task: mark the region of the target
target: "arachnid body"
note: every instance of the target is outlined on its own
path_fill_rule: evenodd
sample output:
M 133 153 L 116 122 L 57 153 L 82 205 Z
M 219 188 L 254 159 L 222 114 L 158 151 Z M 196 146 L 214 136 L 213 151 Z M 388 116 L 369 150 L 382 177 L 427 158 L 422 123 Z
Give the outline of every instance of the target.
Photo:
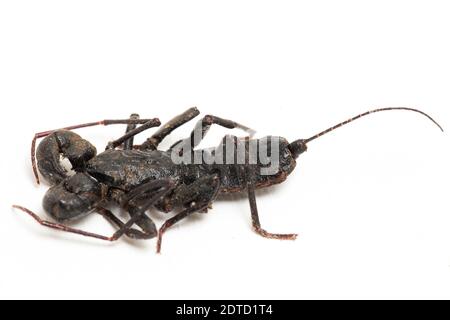
M 297 157 L 307 150 L 308 143 L 332 131 L 357 119 L 380 111 L 401 110 L 417 112 L 427 117 L 442 130 L 438 123 L 421 111 L 409 108 L 385 108 L 372 110 L 340 123 L 309 138 L 297 140 L 291 143 L 280 137 L 267 137 L 260 139 L 225 137 L 216 149 L 194 150 L 213 124 L 231 129 L 238 128 L 250 133 L 250 129 L 236 122 L 213 116 L 205 116 L 197 124 L 190 136 L 164 151 L 158 150 L 159 143 L 174 130 L 197 116 L 200 112 L 195 108 L 191 108 L 164 125 L 141 145 L 134 145 L 133 136 L 160 125 L 159 119 L 141 119 L 135 114 L 124 120 L 107 120 L 68 127 L 36 134 L 32 143 L 32 160 L 34 173 L 39 184 L 38 171 L 51 186 L 43 200 L 43 208 L 56 222 L 44 220 L 31 211 L 21 206 L 13 206 L 26 212 L 42 225 L 52 228 L 109 241 L 114 241 L 125 235 L 134 239 L 150 239 L 158 236 L 157 251 L 160 252 L 162 236 L 169 227 L 194 213 L 206 211 L 220 194 L 246 192 L 249 199 L 253 227 L 256 232 L 265 237 L 286 240 L 296 239 L 297 234 L 276 234 L 265 231 L 261 226 L 256 205 L 255 190 L 283 182 L 295 168 Z M 95 147 L 71 130 L 89 126 L 127 124 L 124 136 L 107 144 L 106 150 L 98 155 Z M 92 212 L 97 212 L 117 226 L 118 230 L 110 237 L 92 233 L 64 225 L 65 221 L 78 219 Z M 152 220 L 146 213 L 152 206 L 166 213 L 179 208 L 178 214 L 166 221 L 158 231 Z M 125 224 L 104 206 L 109 203 L 115 203 L 129 213 L 130 219 Z M 72 166 L 72 172 L 66 171 L 60 160 L 61 156 L 67 158 Z M 35 153 L 35 145 L 38 138 L 43 138 Z M 270 155 L 270 159 L 261 155 Z M 141 230 L 132 227 L 137 225 Z

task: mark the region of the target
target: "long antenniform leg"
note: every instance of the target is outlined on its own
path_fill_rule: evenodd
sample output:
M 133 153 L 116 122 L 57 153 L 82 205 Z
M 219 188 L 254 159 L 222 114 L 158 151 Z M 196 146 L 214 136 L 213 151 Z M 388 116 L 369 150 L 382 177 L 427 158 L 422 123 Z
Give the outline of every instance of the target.
M 36 182 L 38 184 L 40 183 L 36 163 L 36 143 L 37 139 L 43 138 L 58 130 L 72 130 L 89 127 L 101 125 L 108 126 L 106 125 L 121 124 L 144 124 L 152 121 L 156 123 L 160 121 L 157 118 L 153 119 L 130 119 L 108 120 L 104 120 L 76 125 L 66 127 L 58 129 L 45 131 L 41 132 L 35 134 L 32 140 L 31 147 L 31 155 L 32 167 Z
M 18 209 L 28 214 L 41 225 L 47 227 L 58 230 L 98 239 L 108 241 L 115 241 L 128 232 L 133 225 L 141 216 L 146 211 L 156 202 L 173 188 L 173 183 L 169 180 L 155 180 L 146 184 L 148 188 L 148 192 L 150 196 L 146 202 L 132 217 L 128 222 L 124 224 L 111 236 L 105 236 L 75 228 L 70 227 L 63 224 L 49 221 L 41 218 L 36 214 L 30 210 L 21 206 L 15 205 L 12 208 Z M 100 213 L 105 213 L 104 211 Z
M 85 231 L 67 226 L 60 223 L 52 222 L 41 218 L 36 214 L 30 210 L 21 206 L 13 205 L 13 208 L 18 209 L 28 214 L 41 225 L 47 227 L 58 230 L 67 232 L 81 235 L 107 241 L 114 241 L 113 237 L 109 237 Z

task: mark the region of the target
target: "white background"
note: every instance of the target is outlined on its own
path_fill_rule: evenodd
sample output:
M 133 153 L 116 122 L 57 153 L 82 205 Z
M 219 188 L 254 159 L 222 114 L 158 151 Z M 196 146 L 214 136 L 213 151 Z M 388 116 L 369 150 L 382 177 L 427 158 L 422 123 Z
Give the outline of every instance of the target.
M 300 157 L 297 169 L 284 184 L 257 195 L 263 227 L 273 232 L 299 232 L 296 242 L 282 242 L 260 238 L 251 229 L 249 207 L 246 198 L 216 202 L 208 215 L 200 214 L 176 226 L 165 234 L 162 255 L 155 255 L 155 241 L 135 242 L 124 240 L 111 244 L 43 228 L 21 212 L 10 209 L 13 203 L 22 204 L 45 216 L 40 202 L 48 186 L 34 185 L 29 158 L 29 146 L 34 132 L 105 118 L 126 118 L 132 112 L 166 121 L 189 107 L 197 106 L 202 112 L 236 120 L 257 130 L 259 135 L 272 134 L 292 139 L 305 138 L 346 118 L 375 107 L 401 106 L 418 107 L 429 113 L 450 131 L 450 6 L 447 1 L 165 1 L 157 5 L 142 1 L 1 1 L 0 6 L 0 98 L 1 116 L 0 298 L 436 298 L 450 298 L 449 138 L 420 115 L 404 112 L 382 113 L 368 117 L 310 144 L 308 152 Z M 106 142 L 122 134 L 123 126 L 84 129 L 78 132 L 102 149 Z M 114 229 L 99 216 L 90 216 L 76 226 L 109 235 Z M 203 146 L 216 145 L 227 130 L 214 127 Z M 164 146 L 188 134 L 194 122 L 179 130 Z M 160 225 L 167 216 L 153 211 L 154 220 Z

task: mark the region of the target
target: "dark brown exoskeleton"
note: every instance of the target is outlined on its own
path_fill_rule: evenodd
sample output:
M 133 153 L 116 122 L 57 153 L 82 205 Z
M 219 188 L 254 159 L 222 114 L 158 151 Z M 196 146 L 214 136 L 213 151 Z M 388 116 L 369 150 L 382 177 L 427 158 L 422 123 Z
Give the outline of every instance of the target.
M 174 130 L 197 116 L 200 112 L 195 108 L 191 108 L 167 123 L 141 145 L 133 145 L 134 135 L 161 124 L 158 119 L 141 119 L 135 113 L 127 120 L 107 120 L 68 127 L 36 134 L 32 143 L 32 163 L 36 179 L 39 184 L 38 171 L 51 186 L 43 200 L 43 208 L 56 222 L 44 220 L 31 211 L 21 206 L 13 206 L 31 215 L 40 224 L 51 228 L 109 241 L 114 241 L 125 235 L 134 239 L 149 239 L 158 236 L 157 251 L 160 252 L 162 236 L 169 227 L 194 213 L 207 211 L 219 195 L 227 193 L 247 192 L 250 204 L 253 229 L 263 237 L 286 240 L 296 240 L 297 234 L 273 234 L 262 229 L 259 219 L 254 190 L 282 183 L 295 168 L 297 157 L 307 150 L 308 143 L 332 131 L 357 119 L 380 111 L 401 110 L 417 112 L 427 117 L 442 130 L 438 123 L 422 111 L 409 108 L 385 108 L 368 111 L 321 132 L 307 139 L 296 140 L 291 143 L 280 137 L 267 137 L 260 139 L 240 138 L 227 136 L 216 149 L 194 150 L 213 124 L 231 129 L 238 128 L 251 133 L 250 129 L 236 122 L 209 115 L 199 121 L 190 136 L 164 151 L 157 149 L 162 140 Z M 105 151 L 97 155 L 96 148 L 71 130 L 89 126 L 127 124 L 126 135 L 109 143 Z M 118 230 L 110 237 L 92 233 L 64 225 L 65 221 L 78 219 L 92 212 L 97 212 L 117 226 Z M 152 206 L 166 213 L 179 208 L 179 213 L 166 221 L 158 232 L 152 220 L 146 213 Z M 125 224 L 104 206 L 110 203 L 115 203 L 128 212 L 131 218 Z M 68 159 L 72 167 L 71 173 L 61 164 L 61 157 Z M 40 137 L 44 139 L 35 152 L 35 143 Z M 269 162 L 262 154 L 270 155 Z M 138 225 L 141 230 L 132 227 Z

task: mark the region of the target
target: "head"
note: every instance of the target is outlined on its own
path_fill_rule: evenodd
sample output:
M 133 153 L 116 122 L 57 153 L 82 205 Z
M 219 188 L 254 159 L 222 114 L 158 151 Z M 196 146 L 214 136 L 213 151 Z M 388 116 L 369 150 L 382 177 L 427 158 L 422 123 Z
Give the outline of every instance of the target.
M 294 141 L 293 143 L 289 143 L 285 138 L 273 136 L 269 136 L 258 140 L 258 166 L 260 170 L 259 175 L 264 176 L 271 177 L 271 180 L 283 180 L 293 171 L 296 166 L 296 158 L 302 153 L 306 151 L 306 144 L 301 140 Z
M 73 220 L 84 216 L 91 212 L 102 199 L 102 187 L 100 183 L 86 173 L 77 173 L 74 175 L 66 178 L 58 184 L 50 188 L 47 192 L 43 200 L 43 206 L 46 212 L 53 218 L 58 221 L 64 221 Z
M 306 143 L 304 139 L 299 139 L 289 144 L 287 147 L 291 154 L 294 159 L 297 159 L 299 155 L 307 151 L 307 147 Z

